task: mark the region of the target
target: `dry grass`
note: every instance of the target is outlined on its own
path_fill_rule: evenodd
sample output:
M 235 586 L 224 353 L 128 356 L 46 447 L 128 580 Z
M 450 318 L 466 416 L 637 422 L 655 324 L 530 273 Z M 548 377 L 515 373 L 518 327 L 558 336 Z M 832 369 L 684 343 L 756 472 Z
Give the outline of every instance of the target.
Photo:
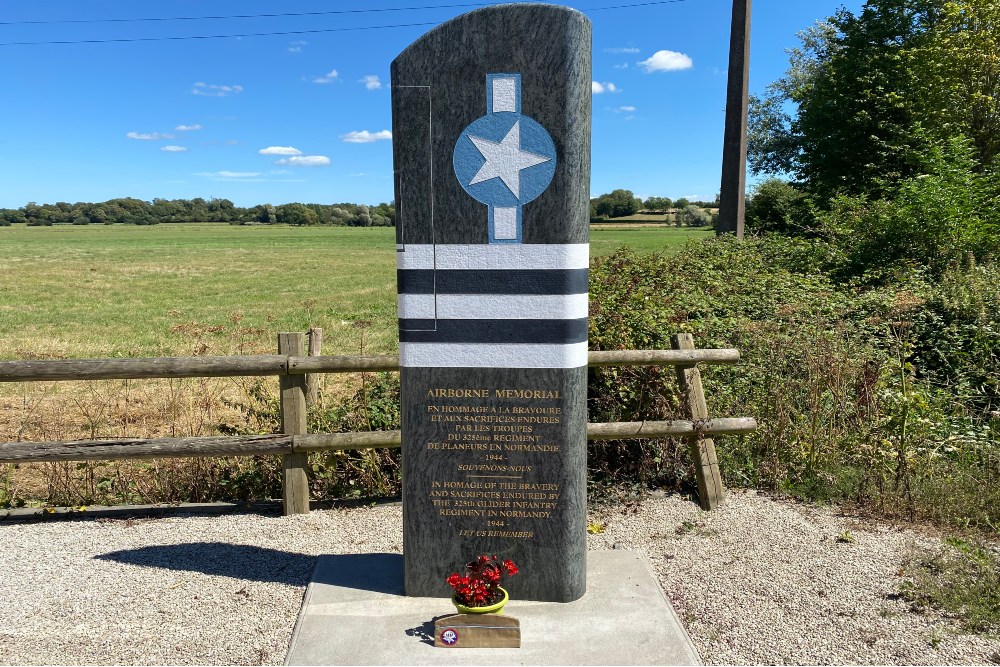
M 0 284 L 18 286 L 0 291 L 0 359 L 37 359 L 259 354 L 276 352 L 276 332 L 324 328 L 324 354 L 391 354 L 396 352 L 396 327 L 394 229 L 292 228 L 281 226 L 236 227 L 220 224 L 167 224 L 158 226 L 0 227 Z M 46 441 L 101 438 L 198 436 L 252 429 L 239 406 L 276 398 L 277 379 L 209 379 L 30 383 L 0 384 L 0 441 Z M 192 460 L 182 462 L 42 465 L 0 466 L 0 507 L 13 497 L 67 503 L 100 500 L 164 500 L 180 496 L 179 483 L 197 486 L 205 462 Z M 643 252 L 677 247 L 705 231 L 648 229 L 633 231 L 598 229 L 593 232 L 592 253 L 599 256 L 626 243 Z M 357 390 L 357 376 L 329 375 L 322 378 L 325 400 L 333 402 Z

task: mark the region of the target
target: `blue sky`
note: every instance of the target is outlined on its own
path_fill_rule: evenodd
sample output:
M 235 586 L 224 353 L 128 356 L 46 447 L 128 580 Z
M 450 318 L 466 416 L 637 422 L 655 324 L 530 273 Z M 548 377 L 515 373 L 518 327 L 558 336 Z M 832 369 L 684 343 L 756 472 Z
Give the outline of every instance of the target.
M 162 198 L 225 197 L 242 206 L 296 201 L 377 203 L 392 200 L 391 118 L 388 83 L 390 62 L 406 46 L 437 23 L 475 8 L 446 0 L 242 1 L 4 0 L 0 22 L 0 85 L 5 92 L 0 119 L 0 207 L 19 207 L 27 202 L 100 201 L 115 197 Z M 731 0 L 684 0 L 634 7 L 644 0 L 581 0 L 568 4 L 586 12 L 593 22 L 593 104 L 592 194 L 625 187 L 640 196 L 712 198 L 719 189 Z M 856 12 L 863 0 L 756 0 L 752 17 L 751 92 L 759 92 L 787 66 L 785 49 L 798 44 L 795 33 L 844 6 Z M 139 42 L 15 45 L 10 42 L 80 41 L 346 29 L 337 32 Z M 78 21 L 343 11 L 361 9 L 394 9 L 389 11 L 287 17 L 111 22 Z

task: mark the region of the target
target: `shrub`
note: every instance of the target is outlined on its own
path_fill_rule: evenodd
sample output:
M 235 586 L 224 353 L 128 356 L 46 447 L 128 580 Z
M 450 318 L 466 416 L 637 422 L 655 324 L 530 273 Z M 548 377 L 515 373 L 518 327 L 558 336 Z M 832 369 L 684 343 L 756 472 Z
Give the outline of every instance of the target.
M 822 270 L 837 253 L 825 242 L 766 237 L 742 242 L 725 238 L 690 244 L 675 256 L 640 256 L 625 249 L 594 261 L 591 277 L 591 344 L 594 349 L 665 348 L 673 331 L 693 332 L 699 347 L 735 347 L 743 353 L 737 367 L 712 367 L 703 374 L 711 415 L 756 416 L 761 426 L 755 434 L 722 439 L 717 451 L 726 483 L 790 493 L 814 500 L 854 501 L 887 513 L 986 527 L 1000 522 L 1000 446 L 995 429 L 971 399 L 963 401 L 931 378 L 920 354 L 925 333 L 915 323 L 939 302 L 933 287 L 923 282 L 864 291 L 836 282 Z M 591 371 L 589 401 L 591 421 L 673 418 L 679 405 L 671 373 L 651 368 L 612 368 Z M 691 469 L 679 444 L 664 442 L 591 449 L 590 468 L 603 479 L 681 486 L 691 482 Z M 997 373 L 985 346 L 978 344 L 974 365 L 961 373 Z M 968 357 L 956 352 L 954 358 L 960 364 Z
M 923 290 L 924 298 L 919 309 L 912 314 L 913 361 L 923 378 L 932 384 L 946 390 L 979 421 L 1000 418 L 1000 267 L 995 263 L 979 264 L 971 254 L 950 264 L 939 279 L 928 284 Z
M 712 221 L 712 216 L 704 209 L 698 206 L 690 205 L 676 212 L 676 222 L 677 226 L 686 226 L 697 227 L 710 225 Z
M 392 449 L 362 449 L 354 450 L 321 452 L 310 457 L 310 479 L 311 491 L 314 498 L 325 499 L 366 496 L 394 496 L 400 492 L 400 468 L 399 451 Z M 398 374 L 380 373 L 376 374 L 363 374 L 362 386 L 351 395 L 326 407 L 318 407 L 310 412 L 308 432 L 339 432 L 395 430 L 400 428 L 400 386 Z
M 825 218 L 826 226 L 837 234 L 847 258 L 841 275 L 863 276 L 870 282 L 882 283 L 905 280 L 916 271 L 927 271 L 932 276 L 940 276 L 951 263 L 962 260 L 967 252 L 980 259 L 996 255 L 1000 249 L 1000 213 L 994 203 L 1000 195 L 1000 180 L 994 173 L 979 170 L 968 143 L 959 138 L 943 146 L 936 147 L 926 155 L 925 173 L 903 181 L 890 197 L 874 200 L 862 196 L 837 198 Z
M 795 236 L 815 236 L 817 225 L 815 206 L 810 196 L 791 183 L 775 178 L 771 178 L 764 181 L 754 187 L 750 198 L 746 205 L 745 222 L 747 231 L 758 234 L 772 232 Z

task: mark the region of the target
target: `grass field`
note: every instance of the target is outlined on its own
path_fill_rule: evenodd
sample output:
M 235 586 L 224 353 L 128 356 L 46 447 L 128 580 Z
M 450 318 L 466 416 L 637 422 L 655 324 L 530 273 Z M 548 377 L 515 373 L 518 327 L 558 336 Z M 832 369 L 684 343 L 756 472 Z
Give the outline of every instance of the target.
M 276 332 L 324 328 L 324 354 L 390 353 L 397 351 L 394 230 L 383 228 L 293 228 L 281 226 L 238 227 L 221 224 L 167 224 L 155 226 L 0 227 L 0 359 L 134 357 L 276 353 Z M 180 380 L 0 383 L 0 441 L 43 441 L 109 437 L 178 437 L 216 434 L 227 424 L 244 428 L 254 420 L 246 409 L 272 411 L 278 384 L 271 378 L 205 378 Z M 174 501 L 219 496 L 212 459 L 145 463 L 0 465 L 0 507 L 14 499 L 45 499 L 58 504 Z M 600 256 L 626 244 L 641 252 L 674 251 L 691 238 L 707 237 L 710 231 L 648 227 L 643 229 L 594 229 L 591 254 Z M 321 405 L 338 400 L 360 387 L 360 375 L 321 375 Z M 255 476 L 260 471 L 240 458 L 228 464 Z M 275 428 L 261 423 L 250 430 Z
M 675 217 L 675 213 L 637 213 L 630 216 L 606 219 L 593 224 L 600 226 L 609 225 L 616 225 L 621 223 L 642 224 L 660 224 L 665 225 L 674 223 Z
M 0 281 L 7 287 L 0 292 L 0 358 L 149 356 L 273 351 L 275 331 L 302 330 L 311 325 L 324 327 L 326 354 L 358 354 L 364 333 L 365 352 L 392 352 L 395 348 L 395 277 L 393 229 L 374 228 L 254 226 L 242 227 L 217 224 L 166 224 L 155 226 L 85 226 L 27 227 L 20 225 L 0 228 Z M 625 244 L 641 252 L 672 251 L 690 239 L 709 236 L 706 230 L 663 228 L 594 229 L 591 238 L 592 255 L 603 255 Z

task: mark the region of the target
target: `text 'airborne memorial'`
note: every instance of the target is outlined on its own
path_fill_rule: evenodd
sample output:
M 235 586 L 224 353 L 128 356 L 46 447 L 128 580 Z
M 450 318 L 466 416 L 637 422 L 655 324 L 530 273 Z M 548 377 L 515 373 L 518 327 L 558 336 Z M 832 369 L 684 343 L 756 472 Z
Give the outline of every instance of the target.
M 523 573 L 510 581 L 514 598 L 561 601 L 577 600 L 585 591 L 586 521 L 586 397 L 591 76 L 589 20 L 572 9 L 547 5 L 506 5 L 477 10 L 439 26 L 412 44 L 392 64 L 393 126 L 397 224 L 397 254 L 403 448 L 405 586 L 408 595 L 447 596 L 444 578 L 479 553 L 497 554 L 517 561 Z

